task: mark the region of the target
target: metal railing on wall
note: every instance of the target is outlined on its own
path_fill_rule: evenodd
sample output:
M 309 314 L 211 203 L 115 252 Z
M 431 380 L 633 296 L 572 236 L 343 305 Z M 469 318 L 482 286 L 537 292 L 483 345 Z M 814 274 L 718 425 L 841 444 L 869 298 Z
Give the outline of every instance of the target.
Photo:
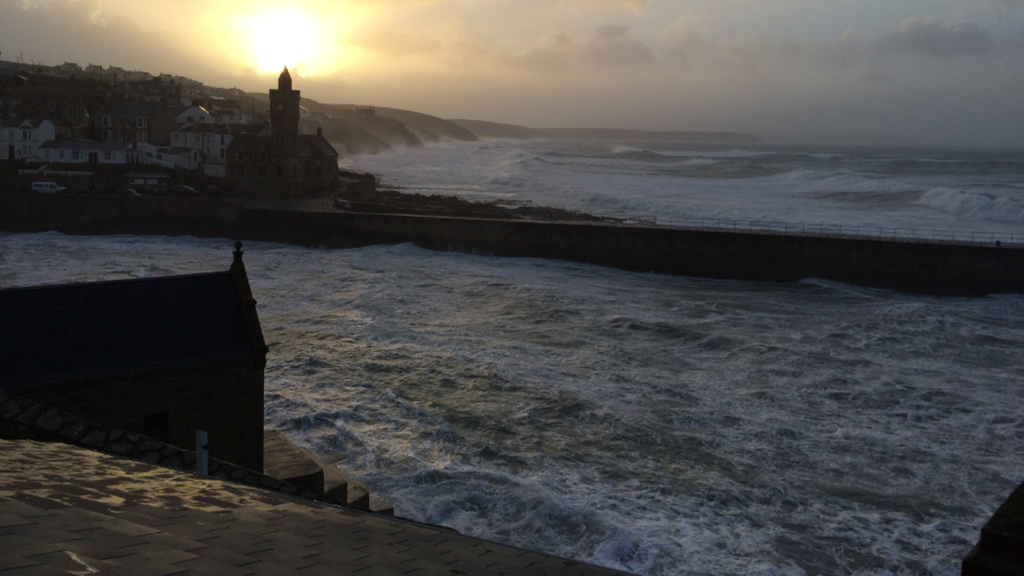
M 623 224 L 695 229 L 744 231 L 880 239 L 915 242 L 951 242 L 1004 244 L 1009 245 L 1024 245 L 1024 233 L 961 231 L 882 227 L 878 226 L 834 224 L 819 223 L 815 224 L 760 220 L 644 216 L 629 216 L 621 218 Z
M 800 223 L 766 220 L 705 218 L 669 216 L 620 215 L 607 217 L 612 221 L 624 225 L 666 227 L 695 230 L 720 230 L 827 236 L 851 238 L 865 238 L 912 242 L 952 242 L 982 244 L 1024 245 L 1024 233 L 983 232 L 883 227 L 877 226 L 815 223 Z M 334 211 L 336 207 L 332 197 L 296 200 L 278 199 L 245 199 L 245 207 L 251 209 L 287 209 L 305 211 Z M 558 219 L 558 214 L 554 212 L 548 219 Z

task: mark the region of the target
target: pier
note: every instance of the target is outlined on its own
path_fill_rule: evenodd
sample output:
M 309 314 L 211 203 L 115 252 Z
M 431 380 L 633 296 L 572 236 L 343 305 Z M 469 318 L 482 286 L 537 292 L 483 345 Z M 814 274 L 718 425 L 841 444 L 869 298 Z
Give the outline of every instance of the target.
M 428 249 L 449 250 L 509 257 L 533 257 L 582 262 L 634 271 L 719 279 L 771 282 L 792 282 L 814 278 L 898 291 L 946 296 L 978 296 L 1024 292 L 1024 244 L 1002 242 L 823 234 L 810 230 L 766 230 L 612 222 L 554 221 L 346 211 L 308 203 L 288 208 L 249 208 L 240 200 L 233 200 L 0 193 L 0 230 L 11 232 L 39 232 L 53 230 L 69 234 L 144 234 L 231 238 L 339 248 L 411 242 Z

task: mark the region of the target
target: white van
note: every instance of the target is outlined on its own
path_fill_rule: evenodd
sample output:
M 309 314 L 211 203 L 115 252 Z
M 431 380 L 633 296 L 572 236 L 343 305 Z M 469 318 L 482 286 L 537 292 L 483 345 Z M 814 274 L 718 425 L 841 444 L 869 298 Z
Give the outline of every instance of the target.
M 67 189 L 54 182 L 35 182 L 31 185 L 34 192 L 47 193 L 53 193 L 65 191 Z

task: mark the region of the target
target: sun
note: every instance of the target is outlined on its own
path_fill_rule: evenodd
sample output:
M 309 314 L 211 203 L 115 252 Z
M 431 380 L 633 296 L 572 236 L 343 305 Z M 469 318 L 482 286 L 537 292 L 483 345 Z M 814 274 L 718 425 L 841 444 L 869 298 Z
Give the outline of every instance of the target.
M 250 47 L 252 55 L 252 65 L 265 72 L 278 72 L 285 66 L 293 68 L 316 59 L 318 50 L 322 48 L 324 32 L 318 19 L 305 12 L 301 8 L 293 6 L 258 12 L 254 15 L 247 17 L 245 25 L 250 37 Z

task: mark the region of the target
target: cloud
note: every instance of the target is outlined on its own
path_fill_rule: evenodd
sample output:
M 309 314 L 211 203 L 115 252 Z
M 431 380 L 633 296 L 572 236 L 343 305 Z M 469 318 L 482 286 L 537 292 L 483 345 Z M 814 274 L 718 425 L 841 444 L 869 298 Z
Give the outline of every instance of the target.
M 670 61 L 681 67 L 689 67 L 689 52 L 694 49 L 713 48 L 717 45 L 708 38 L 696 25 L 707 18 L 697 16 L 683 16 L 671 23 L 661 32 L 660 41 L 662 52 Z
M 579 13 L 588 10 L 597 8 L 612 7 L 625 9 L 640 14 L 644 13 L 651 0 L 562 0 L 558 6 L 560 10 L 571 13 Z
M 570 54 L 574 47 L 574 41 L 568 34 L 560 30 L 554 30 L 540 38 L 533 47 L 516 54 L 502 55 L 497 58 L 504 65 L 511 68 L 530 72 L 546 74 L 555 74 L 568 72 L 570 65 Z
M 212 74 L 216 66 L 197 52 L 189 51 L 187 40 L 171 31 L 145 31 L 132 16 L 118 15 L 105 22 L 100 16 L 102 8 L 100 0 L 52 0 L 46 3 L 31 5 L 24 3 L 0 1 L 0 37 L 8 50 L 23 52 L 24 62 L 55 64 L 70 61 L 84 65 L 91 63 L 155 72 L 174 71 L 195 77 L 202 74 Z
M 915 18 L 904 20 L 898 28 L 882 37 L 878 43 L 879 48 L 891 52 L 932 56 L 942 58 L 952 58 L 960 56 L 985 55 L 995 52 L 997 43 L 993 35 L 973 23 L 944 24 L 931 18 Z
M 651 49 L 645 44 L 629 36 L 629 26 L 614 24 L 599 27 L 592 38 L 583 46 L 580 55 L 583 60 L 591 63 L 601 68 L 620 68 L 651 65 L 657 61 Z

